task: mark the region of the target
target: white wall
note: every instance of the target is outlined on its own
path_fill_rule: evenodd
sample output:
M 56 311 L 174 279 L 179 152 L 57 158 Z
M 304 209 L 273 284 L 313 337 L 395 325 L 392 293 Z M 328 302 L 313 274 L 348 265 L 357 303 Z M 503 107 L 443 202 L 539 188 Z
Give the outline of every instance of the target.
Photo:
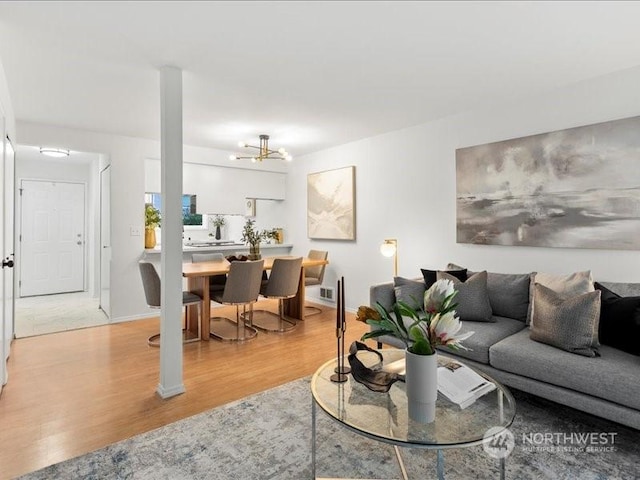
M 496 105 L 490 109 L 463 114 L 422 125 L 365 139 L 296 159 L 288 179 L 287 199 L 301 199 L 287 202 L 294 253 L 303 254 L 312 248 L 329 250 L 329 263 L 324 284 L 332 286 L 341 275 L 345 277 L 347 307 L 352 310 L 368 302 L 370 285 L 391 280 L 393 270 L 392 261 L 379 255 L 379 246 L 385 238 L 397 238 L 399 242 L 399 275 L 420 278 L 420 268 L 443 268 L 449 261 L 474 269 L 510 273 L 537 271 L 564 273 L 590 269 L 597 281 L 640 281 L 640 256 L 635 251 L 621 251 L 492 246 L 456 244 L 455 175 L 455 149 L 463 147 L 640 115 L 640 66 L 508 104 Z M 306 174 L 349 165 L 356 165 L 356 208 L 357 238 L 356 242 L 308 240 L 306 231 Z
M 86 152 L 100 153 L 102 166 L 111 164 L 111 291 L 111 322 L 147 317 L 149 312 L 145 302 L 137 262 L 141 258 L 144 247 L 144 236 L 130 236 L 130 228 L 134 227 L 144 232 L 145 158 L 160 158 L 160 143 L 152 140 L 112 135 L 24 122 L 17 123 L 21 143 L 31 145 L 45 145 Z M 190 146 L 184 146 L 184 160 L 193 163 L 228 166 L 230 152 Z M 242 168 L 262 171 L 285 172 L 287 167 L 281 162 L 265 162 L 259 165 L 243 164 Z M 234 187 L 232 183 L 223 187 L 231 191 Z
M 15 146 L 17 142 L 16 133 L 16 125 L 14 113 L 7 83 L 2 62 L 0 62 L 0 109 L 4 114 L 6 124 L 5 129 L 13 144 Z

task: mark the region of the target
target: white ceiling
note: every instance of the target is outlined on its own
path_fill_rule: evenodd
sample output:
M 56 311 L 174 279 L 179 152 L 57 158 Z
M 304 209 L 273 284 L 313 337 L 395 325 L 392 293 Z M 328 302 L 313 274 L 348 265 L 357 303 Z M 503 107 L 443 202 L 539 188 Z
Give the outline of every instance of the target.
M 238 140 L 257 142 L 258 133 L 270 133 L 272 147 L 285 146 L 294 156 L 450 115 L 551 89 L 640 64 L 640 2 L 366 2 L 21 2 L 0 2 L 0 53 L 17 119 L 102 132 L 149 138 L 159 138 L 159 66 L 172 64 L 184 70 L 184 138 L 186 144 L 234 150 Z

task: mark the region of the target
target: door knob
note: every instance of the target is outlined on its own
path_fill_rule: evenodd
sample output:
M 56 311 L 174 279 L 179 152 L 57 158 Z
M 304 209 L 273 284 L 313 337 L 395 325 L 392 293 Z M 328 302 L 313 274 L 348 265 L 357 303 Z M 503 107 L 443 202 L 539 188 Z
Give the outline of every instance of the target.
M 77 241 L 77 245 L 82 245 L 83 242 L 81 241 Z
M 6 257 L 2 262 L 2 268 L 8 267 L 9 268 L 13 268 L 14 265 L 14 261 L 9 259 L 9 257 Z

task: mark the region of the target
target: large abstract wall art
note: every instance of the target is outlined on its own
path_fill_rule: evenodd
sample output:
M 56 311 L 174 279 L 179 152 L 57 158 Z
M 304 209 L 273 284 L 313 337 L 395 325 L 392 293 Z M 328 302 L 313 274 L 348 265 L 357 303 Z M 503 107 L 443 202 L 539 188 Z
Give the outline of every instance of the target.
M 355 167 L 351 166 L 338 169 L 308 174 L 307 191 L 307 210 L 308 238 L 316 239 L 355 240 Z
M 475 244 L 640 250 L 640 117 L 629 118 L 460 149 L 456 151 L 457 214 L 457 242 Z

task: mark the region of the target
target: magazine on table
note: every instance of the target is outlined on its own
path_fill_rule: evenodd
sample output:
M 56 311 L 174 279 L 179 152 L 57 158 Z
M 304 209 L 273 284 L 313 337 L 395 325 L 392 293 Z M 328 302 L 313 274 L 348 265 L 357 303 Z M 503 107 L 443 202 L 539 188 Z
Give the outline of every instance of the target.
M 495 389 L 497 385 L 483 377 L 470 368 L 451 359 L 439 357 L 438 362 L 438 390 L 445 395 L 448 399 L 457 404 L 463 409 L 474 403 L 476 399 Z
M 438 390 L 451 401 L 457 404 L 463 409 L 475 402 L 475 400 L 496 388 L 495 384 L 480 375 L 470 368 L 454 360 L 442 357 L 438 357 Z M 402 359 L 386 364 L 382 367 L 382 371 L 397 373 L 404 381 L 405 371 L 405 360 Z

